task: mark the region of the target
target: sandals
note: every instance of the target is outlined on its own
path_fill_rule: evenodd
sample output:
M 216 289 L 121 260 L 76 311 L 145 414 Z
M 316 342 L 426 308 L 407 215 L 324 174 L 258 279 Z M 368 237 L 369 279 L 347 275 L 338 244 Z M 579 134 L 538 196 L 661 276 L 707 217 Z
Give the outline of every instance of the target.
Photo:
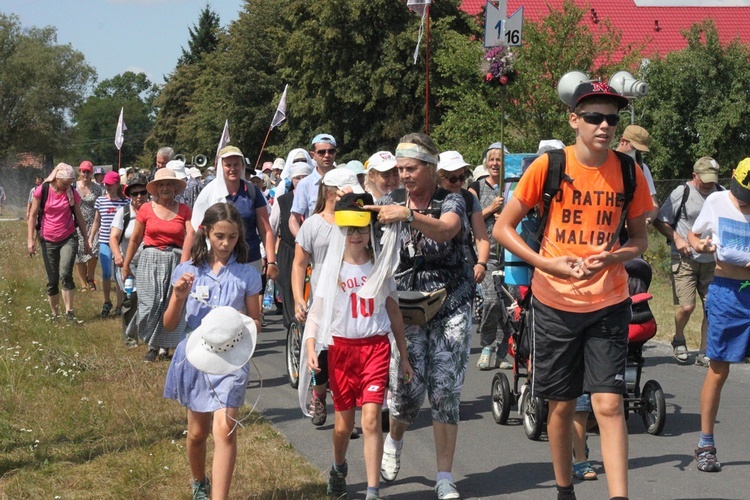
M 91 291 L 96 291 L 97 289 L 95 280 L 93 278 L 87 280 L 88 285 L 88 289 Z
M 583 461 L 585 462 L 574 463 L 572 467 L 572 476 L 582 481 L 587 480 L 597 480 L 597 474 L 588 461 Z

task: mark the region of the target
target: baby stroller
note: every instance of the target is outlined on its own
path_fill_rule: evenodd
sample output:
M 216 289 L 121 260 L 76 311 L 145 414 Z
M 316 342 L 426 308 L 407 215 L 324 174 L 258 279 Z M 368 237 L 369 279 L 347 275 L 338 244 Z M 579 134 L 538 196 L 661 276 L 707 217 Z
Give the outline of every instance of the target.
M 644 344 L 649 340 L 654 337 L 657 331 L 657 325 L 648 303 L 652 296 L 648 291 L 652 278 L 652 270 L 649 264 L 643 259 L 634 259 L 624 264 L 629 276 L 629 292 L 633 301 L 632 308 L 633 315 L 629 328 L 629 335 L 628 352 L 625 376 L 627 391 L 624 401 L 626 419 L 631 412 L 640 414 L 648 433 L 654 435 L 659 435 L 664 427 L 666 415 L 666 405 L 663 391 L 659 383 L 654 380 L 649 380 L 641 387 L 641 379 L 644 360 L 642 353 Z
M 647 292 L 652 278 L 652 271 L 650 265 L 642 259 L 633 259 L 624 265 L 629 276 L 628 284 L 632 302 L 633 317 L 629 326 L 627 363 L 625 376 L 627 391 L 624 401 L 626 419 L 630 413 L 640 413 L 648 433 L 656 436 L 662 432 L 665 423 L 666 407 L 663 390 L 656 380 L 648 380 L 641 390 L 641 378 L 644 361 L 642 353 L 643 345 L 656 335 L 657 325 L 647 302 L 653 297 Z M 517 320 L 510 340 L 509 351 L 514 357 L 512 388 L 504 373 L 496 373 L 493 378 L 491 388 L 492 410 L 493 417 L 498 424 L 506 424 L 513 406 L 517 404 L 527 438 L 534 440 L 539 439 L 546 425 L 547 413 L 547 404 L 542 398 L 531 395 L 530 384 L 532 369 L 530 358 L 530 334 L 527 323 L 528 312 L 525 307 L 517 306 L 515 313 Z
M 547 406 L 543 398 L 531 395 L 530 384 L 532 374 L 531 351 L 531 343 L 528 316 L 529 287 L 524 286 L 513 288 L 504 285 L 501 291 L 508 313 L 507 323 L 511 332 L 509 341 L 508 352 L 513 358 L 513 378 L 512 387 L 505 373 L 499 372 L 494 375 L 491 386 L 492 414 L 496 423 L 503 425 L 507 423 L 512 407 L 517 405 L 527 437 L 532 440 L 538 440 L 546 426 L 547 414 Z

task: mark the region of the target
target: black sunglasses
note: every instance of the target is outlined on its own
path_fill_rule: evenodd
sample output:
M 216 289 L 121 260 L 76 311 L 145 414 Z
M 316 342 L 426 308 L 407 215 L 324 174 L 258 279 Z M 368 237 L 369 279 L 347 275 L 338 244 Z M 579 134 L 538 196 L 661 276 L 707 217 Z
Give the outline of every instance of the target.
M 149 193 L 145 190 L 140 190 L 142 191 L 131 191 L 129 194 L 130 197 L 135 197 L 139 196 L 146 195 Z
M 335 155 L 337 151 L 334 147 L 329 149 L 325 149 L 317 150 L 315 153 L 320 156 L 325 156 L 326 154 L 331 155 Z
M 607 114 L 607 115 L 597 112 L 584 112 L 580 113 L 577 113 L 586 123 L 594 125 L 600 125 L 605 119 L 609 126 L 615 126 L 619 123 L 620 117 L 618 114 Z
M 466 178 L 466 174 L 462 174 L 457 176 L 445 177 L 445 179 L 450 183 L 455 183 L 459 181 L 463 183 Z
M 368 226 L 360 227 L 355 227 L 353 226 L 347 227 L 347 235 L 352 236 L 350 235 L 354 235 L 357 231 L 360 234 L 367 234 L 371 231 L 370 230 L 369 224 Z

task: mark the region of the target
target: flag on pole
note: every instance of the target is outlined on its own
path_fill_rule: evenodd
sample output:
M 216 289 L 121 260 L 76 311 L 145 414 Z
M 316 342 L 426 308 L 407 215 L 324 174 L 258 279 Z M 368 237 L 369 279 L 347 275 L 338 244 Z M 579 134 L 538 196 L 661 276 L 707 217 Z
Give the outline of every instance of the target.
M 217 149 L 214 166 L 218 169 L 219 157 L 219 152 L 230 142 L 230 138 L 228 124 L 228 119 L 227 119 L 224 126 L 223 130 Z
M 286 116 L 286 98 L 288 85 L 287 83 L 284 90 L 276 110 L 275 114 L 271 123 L 271 128 L 277 127 L 285 120 Z
M 114 143 L 119 151 L 124 143 L 124 132 L 127 128 L 123 120 L 123 116 L 124 108 L 121 108 L 121 110 L 118 121 Z
M 419 49 L 424 30 L 426 16 L 428 15 L 429 6 L 431 5 L 431 0 L 407 0 L 407 7 L 416 13 L 421 16 L 421 21 L 418 36 L 417 44 L 414 53 L 414 65 L 417 62 Z

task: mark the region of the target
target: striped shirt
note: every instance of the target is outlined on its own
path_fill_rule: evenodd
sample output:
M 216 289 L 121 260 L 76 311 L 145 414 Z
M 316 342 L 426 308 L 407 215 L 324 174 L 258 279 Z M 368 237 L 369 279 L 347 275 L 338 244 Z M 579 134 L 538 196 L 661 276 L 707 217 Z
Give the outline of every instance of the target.
M 99 244 L 109 244 L 110 231 L 112 222 L 117 211 L 120 207 L 129 205 L 130 200 L 126 198 L 111 200 L 107 195 L 97 198 L 94 207 L 99 214 L 101 223 L 99 231 Z

